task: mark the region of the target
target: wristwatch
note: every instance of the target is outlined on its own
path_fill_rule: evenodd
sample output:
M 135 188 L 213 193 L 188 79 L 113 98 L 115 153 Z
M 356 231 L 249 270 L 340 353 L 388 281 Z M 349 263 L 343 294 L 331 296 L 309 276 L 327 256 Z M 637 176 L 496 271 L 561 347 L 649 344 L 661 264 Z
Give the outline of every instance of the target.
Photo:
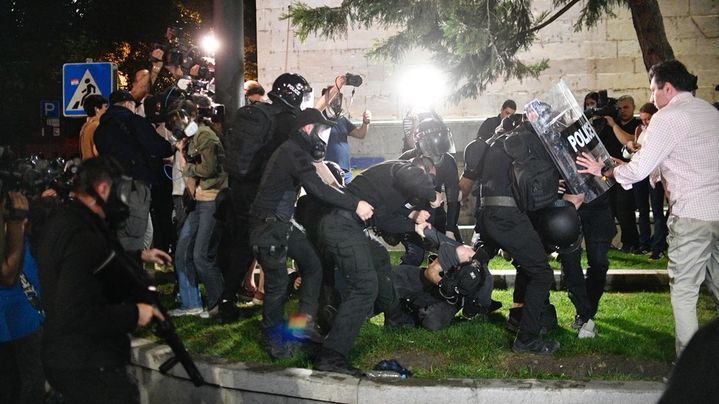
M 606 166 L 602 168 L 600 172 L 601 174 L 601 179 L 602 181 L 606 181 L 607 179 L 606 173 L 613 167 L 610 166 Z

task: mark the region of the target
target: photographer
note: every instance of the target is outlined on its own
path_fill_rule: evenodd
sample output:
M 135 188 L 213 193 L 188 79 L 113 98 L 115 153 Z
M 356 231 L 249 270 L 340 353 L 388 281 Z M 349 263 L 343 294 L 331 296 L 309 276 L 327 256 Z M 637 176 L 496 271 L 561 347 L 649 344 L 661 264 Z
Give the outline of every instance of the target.
M 0 286 L 13 286 L 17 280 L 21 264 L 21 260 L 23 247 L 23 237 L 25 221 L 28 210 L 28 202 L 25 196 L 18 192 L 9 192 L 9 206 L 6 207 L 4 203 L 0 204 Z
M 630 138 L 629 133 L 633 134 L 636 128 L 640 123 L 638 119 L 633 116 L 635 106 L 633 98 L 627 95 L 621 96 L 616 101 L 606 97 L 606 92 L 599 92 L 597 111 L 605 120 L 597 119 L 607 123 L 597 130 L 600 139 L 606 148 L 610 156 L 626 161 L 622 155 L 622 147 Z M 613 217 L 615 217 L 620 227 L 622 247 L 622 252 L 639 252 L 646 250 L 646 246 L 639 246 L 639 235 L 635 215 L 635 205 L 633 191 L 614 186 L 609 191 L 609 199 Z
M 169 315 L 196 315 L 207 316 L 217 313 L 217 307 L 223 287 L 222 273 L 216 262 L 217 246 L 215 211 L 215 200 L 219 192 L 227 186 L 227 175 L 223 169 L 224 149 L 217 135 L 198 114 L 199 95 L 192 100 L 181 100 L 168 115 L 168 127 L 173 131 L 173 135 L 178 141 L 175 146 L 180 152 L 178 165 L 183 175 L 191 201 L 190 211 L 179 234 L 175 254 L 181 304 L 179 309 L 170 311 Z M 197 274 L 206 288 L 208 312 L 203 312 L 198 282 L 194 275 Z
M 130 199 L 131 213 L 127 221 L 118 226 L 118 236 L 127 250 L 135 250 L 150 246 L 145 233 L 152 233 L 152 228 L 149 224 L 151 196 L 150 198 L 150 187 L 159 182 L 162 175 L 162 159 L 173 155 L 172 145 L 158 135 L 154 127 L 145 119 L 134 113 L 135 109 L 135 99 L 127 90 L 118 90 L 110 94 L 110 107 L 102 116 L 94 138 L 99 155 L 112 157 L 120 163 L 126 173 L 135 180 L 133 183 L 134 191 Z
M 335 80 L 335 84 L 327 87 L 322 90 L 322 100 L 326 105 L 323 111 L 324 116 L 335 124 L 331 129 L 330 136 L 327 145 L 326 160 L 335 162 L 340 165 L 344 172 L 344 181 L 347 185 L 352 179 L 350 163 L 350 153 L 348 140 L 348 136 L 363 140 L 366 137 L 371 120 L 371 112 L 366 109 L 363 113 L 361 126 L 357 127 L 345 116 L 350 112 L 346 109 L 350 106 L 343 104 L 344 98 L 341 89 L 343 85 L 348 85 L 359 86 L 362 82 L 361 77 L 349 74 L 345 76 L 340 76 Z M 349 77 L 351 84 L 348 84 L 347 77 Z M 330 94 L 335 94 L 333 98 Z
M 151 305 L 135 302 L 129 292 L 115 284 L 106 284 L 94 274 L 105 267 L 117 265 L 116 254 L 130 254 L 129 259 L 165 264 L 171 261 L 168 255 L 156 249 L 125 253 L 112 228 L 127 217 L 129 210 L 126 201 L 131 185 L 127 177 L 123 177 L 121 168 L 112 158 L 98 157 L 85 161 L 78 172 L 73 189 L 76 199 L 67 207 L 52 215 L 45 226 L 39 244 L 37 256 L 45 315 L 43 342 L 43 364 L 49 384 L 57 390 L 70 402 L 95 403 L 139 403 L 139 394 L 136 383 L 126 370 L 130 357 L 130 340 L 127 334 L 139 326 L 147 325 L 153 317 L 163 318 L 158 310 Z

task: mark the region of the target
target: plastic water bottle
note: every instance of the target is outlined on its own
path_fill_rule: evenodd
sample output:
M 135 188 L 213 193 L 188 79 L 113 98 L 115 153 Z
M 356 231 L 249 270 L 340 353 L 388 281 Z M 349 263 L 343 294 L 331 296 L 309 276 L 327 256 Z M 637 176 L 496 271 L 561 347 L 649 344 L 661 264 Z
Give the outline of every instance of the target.
M 384 379 L 404 379 L 408 376 L 403 375 L 399 372 L 387 370 L 371 370 L 366 373 L 367 377 L 371 378 Z

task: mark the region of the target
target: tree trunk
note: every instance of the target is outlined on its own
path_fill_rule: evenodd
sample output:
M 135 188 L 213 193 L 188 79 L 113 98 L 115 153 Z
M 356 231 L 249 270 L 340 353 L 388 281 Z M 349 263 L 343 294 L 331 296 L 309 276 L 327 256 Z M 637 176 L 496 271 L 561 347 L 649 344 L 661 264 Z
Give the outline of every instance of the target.
M 663 22 L 663 18 L 657 0 L 629 0 L 628 3 L 631 13 L 634 26 L 642 53 L 645 66 L 648 71 L 651 66 L 659 62 L 675 59 L 672 48 L 667 39 Z

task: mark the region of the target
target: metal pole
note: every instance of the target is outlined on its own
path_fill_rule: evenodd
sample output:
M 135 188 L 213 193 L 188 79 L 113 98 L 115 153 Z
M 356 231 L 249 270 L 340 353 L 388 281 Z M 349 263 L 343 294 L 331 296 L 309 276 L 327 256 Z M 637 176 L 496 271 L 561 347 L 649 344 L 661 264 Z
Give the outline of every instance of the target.
M 215 78 L 216 101 L 225 105 L 226 109 L 226 122 L 232 122 L 234 114 L 243 103 L 244 69 L 244 47 L 243 0 L 213 0 L 213 18 L 214 32 L 219 41 L 220 45 L 216 55 Z

